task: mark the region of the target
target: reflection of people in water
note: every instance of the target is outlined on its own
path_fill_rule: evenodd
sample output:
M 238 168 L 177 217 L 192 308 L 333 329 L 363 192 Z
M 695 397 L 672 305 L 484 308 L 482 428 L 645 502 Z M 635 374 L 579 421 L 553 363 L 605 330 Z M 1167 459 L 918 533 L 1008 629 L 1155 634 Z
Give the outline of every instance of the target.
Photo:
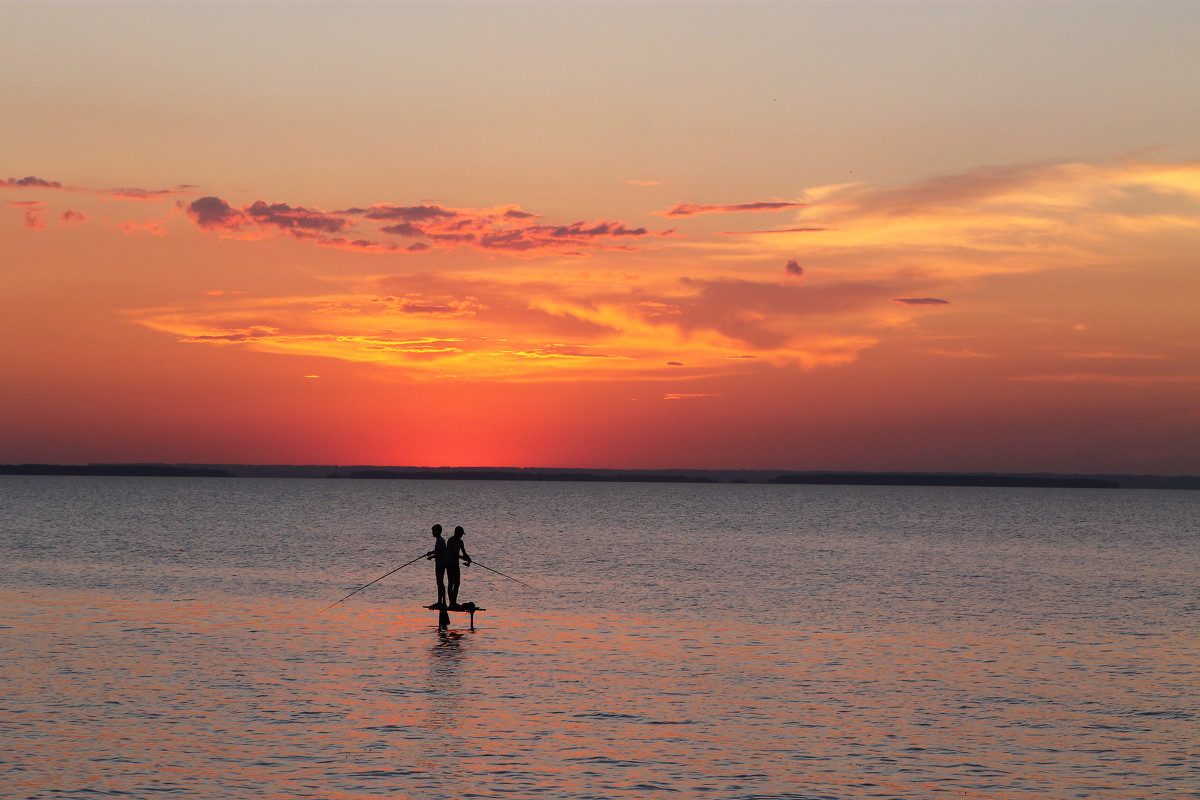
M 438 592 L 437 605 L 443 608 L 446 600 L 446 592 L 445 579 L 447 559 L 447 542 L 441 537 L 442 527 L 439 523 L 432 526 L 432 536 L 436 538 L 434 549 L 428 552 L 424 557 L 434 560 Z M 457 587 L 457 560 L 455 566 L 455 584 Z
M 449 603 L 452 608 L 458 605 L 457 599 L 460 583 L 460 577 L 459 562 L 460 558 L 466 565 L 470 566 L 472 561 L 463 544 L 462 539 L 465 532 L 462 526 L 457 526 L 453 534 L 446 543 L 446 574 Z

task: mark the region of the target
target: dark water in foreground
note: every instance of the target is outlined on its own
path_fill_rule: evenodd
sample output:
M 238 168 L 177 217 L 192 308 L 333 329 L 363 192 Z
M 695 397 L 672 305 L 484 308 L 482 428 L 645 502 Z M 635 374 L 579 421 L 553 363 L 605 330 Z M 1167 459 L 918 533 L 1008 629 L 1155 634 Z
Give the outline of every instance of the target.
M 604 798 L 701 797 L 767 800 L 899 798 L 1200 798 L 1200 532 L 1200 493 L 1025 489 L 3 477 L 0 494 L 0 798 Z M 431 523 L 466 525 L 468 549 L 480 562 L 536 585 L 535 591 L 474 567 L 465 571 L 463 597 L 486 607 L 473 630 L 436 631 L 431 570 L 423 561 L 320 615 L 320 608 L 426 549 Z

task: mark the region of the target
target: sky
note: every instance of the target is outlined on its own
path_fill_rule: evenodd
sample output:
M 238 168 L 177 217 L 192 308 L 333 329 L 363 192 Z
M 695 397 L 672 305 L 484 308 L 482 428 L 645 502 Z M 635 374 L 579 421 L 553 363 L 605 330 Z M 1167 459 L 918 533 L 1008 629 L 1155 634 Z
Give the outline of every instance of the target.
M 0 464 L 105 462 L 1200 474 L 1200 47 L 1200 4 L 1146 1 L 612 2 L 0 2 L 0 376 Z

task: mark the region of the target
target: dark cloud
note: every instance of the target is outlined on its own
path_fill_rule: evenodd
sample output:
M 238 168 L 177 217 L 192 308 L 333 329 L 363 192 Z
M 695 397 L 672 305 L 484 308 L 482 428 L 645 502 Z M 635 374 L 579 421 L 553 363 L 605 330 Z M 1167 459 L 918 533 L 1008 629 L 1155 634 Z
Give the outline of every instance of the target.
M 669 321 L 684 331 L 713 330 L 758 349 L 773 349 L 783 346 L 801 330 L 824 329 L 830 318 L 857 313 L 870 314 L 878 305 L 902 289 L 902 284 L 889 281 L 861 281 L 830 284 L 818 287 L 807 287 L 797 283 L 777 283 L 722 279 L 715 280 L 684 278 L 680 280 L 690 297 L 672 297 L 671 301 L 683 308 L 683 313 Z
M 422 221 L 436 219 L 446 219 L 458 216 L 458 212 L 433 205 L 427 206 L 410 206 L 374 205 L 364 211 L 359 212 L 368 219 L 379 220 Z
M 271 226 L 290 231 L 301 231 L 333 234 L 343 232 L 352 225 L 351 221 L 319 211 L 301 207 L 293 207 L 284 203 L 268 204 L 260 200 L 244 209 L 244 213 L 258 224 Z
M 380 228 L 381 232 L 400 236 L 413 237 L 424 235 L 425 231 L 419 227 L 410 222 L 403 222 L 399 224 L 387 226 Z
M 698 204 L 687 202 L 679 203 L 664 212 L 654 212 L 662 216 L 673 217 L 685 217 L 713 213 L 767 212 L 793 208 L 806 207 L 804 203 L 776 201 L 735 204 L 713 205 Z
M 0 180 L 0 186 L 4 187 L 25 188 L 44 188 L 59 189 L 63 188 L 61 183 L 32 176 L 28 176 L 20 179 L 10 178 L 6 180 Z
M 893 298 L 892 302 L 909 305 L 938 305 L 949 304 L 950 301 L 934 298 Z
M 582 238 L 602 236 L 641 236 L 647 234 L 647 229 L 643 227 L 634 229 L 627 229 L 623 224 L 601 221 L 586 227 L 587 223 L 580 221 L 567 226 L 538 226 L 532 229 L 541 232 L 546 232 L 551 236 L 558 238 Z
M 264 326 L 255 326 L 247 329 L 221 334 L 198 335 L 186 337 L 180 341 L 197 343 L 204 342 L 227 342 L 234 343 L 251 341 L 278 336 L 281 329 Z
M 405 313 L 416 314 L 441 314 L 454 313 L 460 311 L 458 307 L 450 305 L 433 303 L 434 302 L 421 302 L 407 301 L 400 304 L 400 310 Z
M 88 216 L 83 213 L 71 210 L 67 210 L 62 213 L 60 217 L 60 222 L 67 224 L 80 223 L 87 220 Z
M 531 250 L 543 246 L 537 242 L 526 237 L 526 230 L 513 230 L 486 234 L 480 238 L 479 245 L 487 249 L 494 249 L 520 251 Z
M 473 233 L 429 233 L 427 237 L 437 242 L 462 243 L 474 241 L 477 236 Z
M 685 365 L 682 362 L 674 361 L 665 362 L 667 366 L 681 367 Z
M 197 199 L 187 206 L 187 214 L 202 230 L 238 230 L 244 220 L 244 215 L 220 198 L 209 196 Z
M 803 269 L 795 259 L 790 259 L 785 266 L 785 274 L 789 277 L 798 278 L 803 275 Z
M 333 213 L 284 203 L 269 204 L 260 200 L 250 205 L 235 208 L 217 197 L 202 197 L 186 206 L 189 217 L 205 230 L 241 231 L 254 228 L 278 230 L 312 243 L 371 252 L 397 251 L 403 246 L 347 238 L 355 227 L 354 216 L 384 224 L 378 230 L 383 235 L 423 239 L 402 249 L 414 252 L 431 248 L 450 248 L 464 246 L 534 255 L 540 251 L 568 256 L 583 255 L 590 250 L 634 249 L 629 246 L 602 240 L 654 236 L 670 236 L 674 230 L 652 232 L 643 227 L 630 227 L 619 221 L 579 221 L 562 225 L 536 224 L 539 215 L 523 211 L 513 205 L 487 209 L 457 209 L 434 205 L 403 206 L 378 204 L 367 207 L 354 206 Z

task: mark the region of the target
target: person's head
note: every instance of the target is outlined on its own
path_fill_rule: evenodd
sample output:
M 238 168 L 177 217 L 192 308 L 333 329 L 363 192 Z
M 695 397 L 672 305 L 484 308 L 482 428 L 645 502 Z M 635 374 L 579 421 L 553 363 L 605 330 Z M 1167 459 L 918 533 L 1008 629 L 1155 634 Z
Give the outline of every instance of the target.
M 454 530 L 454 536 L 459 537 L 463 536 L 465 532 L 462 526 L 456 526 Z
M 442 531 L 442 527 L 439 523 L 432 526 L 432 536 L 437 537 L 441 535 Z

